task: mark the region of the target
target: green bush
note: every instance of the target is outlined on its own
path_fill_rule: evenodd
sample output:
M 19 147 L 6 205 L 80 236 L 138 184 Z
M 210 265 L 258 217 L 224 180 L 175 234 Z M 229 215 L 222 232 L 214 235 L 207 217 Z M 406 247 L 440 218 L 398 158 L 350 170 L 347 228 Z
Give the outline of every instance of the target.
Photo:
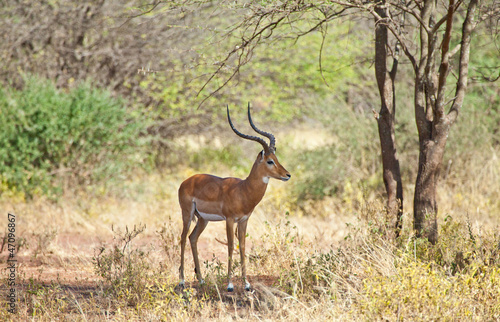
M 145 128 L 145 121 L 140 115 L 128 112 L 122 103 L 104 91 L 92 89 L 89 84 L 82 85 L 68 92 L 58 91 L 51 82 L 27 76 L 23 90 L 9 88 L 0 90 L 0 160 L 1 182 L 0 193 L 7 191 L 19 192 L 29 196 L 35 194 L 56 195 L 62 192 L 65 188 L 75 184 L 79 185 L 110 182 L 108 180 L 122 177 L 131 169 L 143 164 L 146 158 L 144 139 L 140 137 L 141 130 Z

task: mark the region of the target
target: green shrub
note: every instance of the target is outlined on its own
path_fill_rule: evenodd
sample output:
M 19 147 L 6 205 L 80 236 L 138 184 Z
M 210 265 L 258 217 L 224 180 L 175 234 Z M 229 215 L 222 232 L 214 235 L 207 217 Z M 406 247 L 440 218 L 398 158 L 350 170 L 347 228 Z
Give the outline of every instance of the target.
M 133 168 L 144 163 L 146 157 L 144 141 L 140 136 L 141 130 L 145 128 L 145 121 L 139 114 L 128 113 L 122 102 L 113 98 L 106 92 L 93 89 L 87 83 L 67 92 L 60 91 L 50 82 L 27 76 L 23 90 L 9 88 L 0 90 L 0 160 L 1 182 L 0 193 L 7 191 L 17 191 L 29 196 L 36 194 L 57 195 L 72 184 L 88 184 L 109 182 L 110 179 L 120 178 Z

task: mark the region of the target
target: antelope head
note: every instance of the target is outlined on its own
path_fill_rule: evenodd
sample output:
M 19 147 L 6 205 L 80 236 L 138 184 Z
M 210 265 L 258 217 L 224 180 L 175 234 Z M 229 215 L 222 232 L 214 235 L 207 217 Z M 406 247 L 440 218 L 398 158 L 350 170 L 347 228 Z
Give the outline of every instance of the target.
M 227 106 L 227 111 L 228 121 L 234 133 L 242 138 L 258 142 L 262 145 L 263 149 L 258 155 L 251 172 L 255 170 L 261 175 L 266 184 L 270 178 L 272 178 L 284 181 L 288 181 L 291 177 L 290 173 L 280 164 L 278 159 L 275 154 L 276 150 L 275 143 L 276 145 L 276 140 L 273 134 L 258 129 L 253 122 L 251 115 L 250 104 L 248 104 L 248 120 L 253 130 L 259 134 L 269 139 L 270 143 L 268 145 L 263 138 L 244 134 L 238 131 L 234 126 L 231 120 L 229 110 L 229 106 Z

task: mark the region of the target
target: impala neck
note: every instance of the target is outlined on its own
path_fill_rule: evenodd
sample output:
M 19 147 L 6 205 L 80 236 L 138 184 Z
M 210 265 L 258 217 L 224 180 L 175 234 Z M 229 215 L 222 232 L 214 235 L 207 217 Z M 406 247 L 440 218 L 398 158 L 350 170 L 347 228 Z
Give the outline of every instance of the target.
M 269 181 L 269 177 L 268 177 L 263 173 L 262 168 L 263 164 L 260 163 L 263 157 L 259 155 L 254 163 L 250 173 L 248 177 L 244 181 L 244 189 L 246 190 L 248 198 L 251 198 L 254 203 L 256 204 L 260 202 L 264 195 Z

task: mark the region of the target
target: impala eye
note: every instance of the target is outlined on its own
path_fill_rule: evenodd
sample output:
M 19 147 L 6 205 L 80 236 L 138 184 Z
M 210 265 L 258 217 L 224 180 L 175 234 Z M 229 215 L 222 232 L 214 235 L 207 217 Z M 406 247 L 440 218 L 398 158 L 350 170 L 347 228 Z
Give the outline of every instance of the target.
M 267 164 L 272 165 L 274 164 L 274 161 L 273 160 L 269 160 L 268 159 Z

